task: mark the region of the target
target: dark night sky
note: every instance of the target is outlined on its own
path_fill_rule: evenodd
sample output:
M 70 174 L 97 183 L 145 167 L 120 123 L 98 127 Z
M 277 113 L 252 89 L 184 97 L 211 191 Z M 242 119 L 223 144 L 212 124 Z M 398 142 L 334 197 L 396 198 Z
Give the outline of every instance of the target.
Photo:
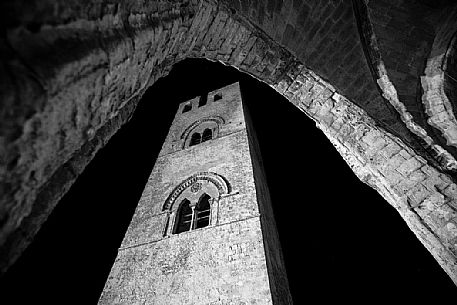
M 56 208 L 31 245 L 0 282 L 1 304 L 96 304 L 122 239 L 179 103 L 193 97 L 240 80 L 244 98 L 256 128 L 278 225 L 292 293 L 296 304 L 350 301 L 360 303 L 371 303 L 380 299 L 402 299 L 410 302 L 425 301 L 423 293 L 440 299 L 455 293 L 455 286 L 438 264 L 410 231 L 398 213 L 373 190 L 359 181 L 321 131 L 316 128 L 314 122 L 285 100 L 269 87 L 232 68 L 202 60 L 187 60 L 175 66 L 169 76 L 158 81 L 145 95 L 131 121 L 123 127 L 97 155 Z

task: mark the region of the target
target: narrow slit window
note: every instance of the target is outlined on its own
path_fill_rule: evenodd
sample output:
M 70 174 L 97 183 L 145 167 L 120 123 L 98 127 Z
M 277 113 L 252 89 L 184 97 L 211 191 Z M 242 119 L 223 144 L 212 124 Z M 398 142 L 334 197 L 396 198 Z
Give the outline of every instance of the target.
M 203 106 L 207 104 L 207 96 L 206 94 L 201 96 L 200 95 L 199 102 L 199 107 Z
M 201 141 L 201 137 L 200 133 L 196 133 L 192 134 L 189 146 L 191 146 L 199 144 Z
M 196 209 L 196 223 L 195 228 L 202 228 L 208 226 L 210 222 L 210 204 L 209 200 L 212 198 L 209 195 L 205 194 L 203 194 L 198 203 Z
M 212 139 L 212 133 L 211 129 L 208 129 L 208 128 L 204 130 L 202 136 L 201 142 L 204 142 Z
M 175 231 L 176 234 L 183 232 L 189 231 L 191 228 L 193 214 L 192 209 L 190 206 L 190 202 L 188 199 L 184 199 L 181 204 L 178 211 L 177 216 L 177 223 Z
M 217 93 L 216 96 L 215 94 L 213 100 L 216 101 L 223 99 L 222 98 L 222 94 L 221 93 Z
M 192 105 L 189 103 L 187 104 L 185 104 L 183 109 L 182 113 L 188 112 L 192 109 Z

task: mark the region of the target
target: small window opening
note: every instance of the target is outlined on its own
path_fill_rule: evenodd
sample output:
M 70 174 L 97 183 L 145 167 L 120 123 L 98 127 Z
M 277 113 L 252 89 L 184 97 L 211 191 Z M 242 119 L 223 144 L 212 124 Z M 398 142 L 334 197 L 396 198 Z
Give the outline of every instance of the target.
M 220 93 L 216 93 L 218 94 L 214 95 L 214 101 L 217 101 L 222 99 L 222 94 Z
M 195 228 L 202 228 L 208 226 L 210 222 L 210 204 L 209 200 L 212 198 L 209 195 L 205 194 L 203 194 L 198 203 L 196 207 L 196 219 L 195 224 L 196 222 Z
M 189 146 L 191 146 L 199 144 L 201 141 L 201 137 L 200 133 L 196 133 L 192 134 Z
M 193 214 L 192 209 L 190 206 L 190 202 L 188 199 L 184 199 L 181 204 L 179 208 L 179 210 L 177 214 L 178 219 L 177 220 L 177 224 L 175 232 L 177 234 L 183 232 L 189 231 L 191 228 Z
M 192 105 L 189 103 L 185 105 L 184 106 L 182 113 L 184 113 L 190 111 L 192 109 Z
M 201 142 L 204 142 L 212 139 L 212 130 L 207 128 L 207 129 L 204 130 L 202 136 Z
M 201 96 L 200 95 L 199 102 L 199 107 L 203 106 L 207 104 L 207 96 L 206 94 Z

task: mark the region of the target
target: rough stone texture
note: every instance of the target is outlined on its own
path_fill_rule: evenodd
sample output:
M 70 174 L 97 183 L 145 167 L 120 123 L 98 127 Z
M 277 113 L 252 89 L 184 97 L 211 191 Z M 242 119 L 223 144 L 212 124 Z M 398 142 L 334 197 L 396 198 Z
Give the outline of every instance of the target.
M 398 93 L 399 99 L 405 106 L 407 110 L 414 118 L 417 123 L 426 128 L 424 113 L 420 107 L 416 98 L 417 90 L 418 76 L 424 72 L 424 59 L 430 51 L 433 42 L 434 32 L 434 25 L 426 18 L 435 13 L 437 9 L 416 1 L 369 1 L 368 7 L 374 31 L 376 35 L 379 46 L 379 51 L 388 74 Z
M 167 73 L 171 66 L 162 62 L 170 49 L 161 50 L 167 45 L 174 19 L 183 22 L 177 10 L 182 3 L 132 7 L 116 3 L 99 6 L 88 18 L 84 13 L 94 8 L 89 6 L 77 9 L 63 2 L 49 7 L 44 4 L 37 5 L 47 12 L 53 7 L 61 18 L 59 8 L 65 8 L 68 15 L 63 25 L 55 26 L 46 23 L 47 18 L 54 20 L 55 16 L 41 15 L 40 10 L 29 12 L 25 11 L 13 16 L 12 24 L 26 22 L 21 19 L 32 18 L 38 25 L 39 31 L 31 31 L 26 27 L 13 28 L 8 33 L 9 40 L 2 45 L 10 56 L 1 58 L 3 65 L 1 98 L 2 102 L 0 134 L 0 202 L 1 220 L 0 243 L 3 249 L 0 253 L 2 270 L 14 260 L 30 239 L 79 172 L 73 173 L 67 170 L 69 162 L 81 170 L 92 157 L 85 159 L 84 145 L 94 140 L 102 144 L 93 146 L 91 157 L 128 118 L 122 110 L 125 106 L 132 110 L 146 88 L 157 79 Z M 160 26 L 158 20 L 145 15 L 145 12 L 170 13 L 169 19 L 161 17 Z M 182 7 L 182 15 L 192 14 L 192 7 Z M 135 36 L 133 28 L 140 32 Z M 125 13 L 131 11 L 130 19 Z
M 353 9 L 353 4 L 351 0 L 334 1 L 330 0 L 324 1 L 308 0 L 310 1 L 269 1 L 269 5 L 262 5 L 261 1 L 245 1 L 241 9 L 242 15 L 264 31 L 282 45 L 305 65 L 329 81 L 353 102 L 362 107 L 380 124 L 391 132 L 403 138 L 410 143 L 414 143 L 413 136 L 398 118 L 395 110 L 379 93 L 377 84 L 372 81 L 370 68 L 367 64 Z M 232 5 L 234 1 L 225 1 Z
M 453 225 L 449 224 L 455 209 L 454 198 L 456 191 L 452 183 L 455 152 L 446 145 L 439 146 L 444 138 L 439 129 L 424 127 L 399 98 L 392 100 L 388 97 L 419 86 L 420 58 L 424 63 L 429 53 L 416 45 L 398 45 L 388 37 L 396 26 L 370 32 L 376 41 L 381 41 L 379 53 L 388 62 L 385 83 L 377 83 L 375 67 L 380 67 L 366 44 L 366 32 L 355 5 L 362 3 L 374 19 L 378 10 L 375 5 L 392 7 L 385 1 L 312 0 L 300 1 L 180 1 L 176 2 L 88 1 L 83 5 L 78 2 L 48 0 L 34 2 L 26 6 L 19 2 L 7 1 L 0 5 L 1 21 L 6 33 L 0 43 L 2 53 L 0 69 L 0 145 L 0 264 L 3 271 L 15 260 L 60 198 L 96 152 L 128 118 L 145 89 L 168 71 L 174 63 L 188 57 L 199 57 L 222 61 L 256 77 L 272 86 L 294 102 L 295 92 L 302 92 L 305 100 L 313 100 L 318 96 L 332 97 L 335 92 L 345 97 L 348 109 L 354 109 L 361 121 L 401 147 L 402 155 L 370 159 L 382 141 L 363 141 L 351 145 L 350 135 L 361 126 L 358 120 L 345 121 L 344 117 L 323 115 L 321 119 L 342 132 L 338 146 L 343 156 L 353 155 L 356 160 L 366 160 L 357 169 L 370 165 L 371 177 L 376 177 L 392 161 L 399 169 L 384 174 L 390 178 L 379 178 L 380 184 L 371 183 L 396 207 L 412 199 L 414 207 L 401 212 L 411 227 L 455 280 L 452 239 Z M 427 48 L 443 27 L 438 21 L 447 19 L 456 7 L 452 1 L 433 1 L 435 14 L 429 17 L 406 15 L 401 26 L 428 30 L 428 23 L 435 26 L 426 38 Z M 416 80 L 412 87 L 390 77 L 404 68 L 415 68 Z M 304 67 L 311 69 L 313 78 L 327 81 L 317 84 L 301 80 Z M 323 114 L 333 105 L 328 102 L 310 107 Z M 424 166 L 408 175 L 412 157 Z M 405 53 L 397 63 L 390 41 Z M 447 182 L 445 189 L 430 187 L 437 178 Z M 408 7 L 412 1 L 394 1 L 399 8 Z M 449 42 L 450 35 L 441 35 L 439 39 L 442 46 Z M 410 196 L 398 195 L 410 187 L 414 190 Z M 391 8 L 392 20 L 403 19 Z M 444 204 L 434 204 L 442 194 Z M 423 0 L 420 5 L 431 5 L 430 1 Z M 398 147 L 389 144 L 389 153 Z M 333 142 L 335 137 L 324 128 Z M 416 106 L 420 109 L 420 93 Z
M 435 257 L 456 284 L 457 282 L 457 232 L 456 228 L 457 214 L 457 185 L 446 175 L 432 167 L 421 157 L 403 143 L 377 126 L 361 109 L 336 92 L 334 88 L 310 71 L 304 68 L 292 79 L 279 84 L 275 87 L 286 96 L 299 108 L 316 121 L 316 125 L 324 132 L 352 169 L 361 180 L 376 189 L 400 214 L 419 239 Z
M 457 121 L 455 117 L 456 109 L 456 90 L 457 86 L 455 68 L 455 52 L 456 44 L 455 33 L 457 33 L 457 9 L 454 9 L 449 15 L 440 22 L 431 52 L 429 56 L 424 74 L 421 80 L 423 91 L 422 101 L 428 116 L 428 123 L 440 131 L 445 139 L 447 145 L 457 147 Z
M 457 170 L 456 152 L 453 147 L 448 146 L 442 134 L 433 128 L 437 125 L 430 124 L 420 99 L 422 93 L 418 81 L 424 70 L 424 62 L 432 48 L 435 26 L 437 22 L 441 4 L 422 1 L 399 0 L 391 2 L 379 1 L 372 1 L 366 4 L 361 1 L 355 1 L 361 30 L 361 37 L 364 42 L 365 51 L 374 76 L 385 98 L 392 104 L 399 114 L 401 119 L 412 132 L 425 144 L 425 148 L 433 154 L 443 168 L 453 171 Z
M 150 176 L 98 304 L 285 304 L 292 304 L 286 275 L 268 193 L 258 158 L 260 152 L 253 153 L 254 137 L 246 126 L 238 83 L 218 90 L 222 95 L 222 99 L 200 107 L 194 99 L 192 111 L 182 113 L 184 102 L 179 108 L 161 152 Z M 210 194 L 214 200 L 211 204 L 211 221 L 209 226 L 177 234 L 172 233 L 179 203 L 186 198 L 195 204 L 203 193 Z M 210 118 L 215 116 L 222 117 L 222 122 L 217 124 L 220 132 L 217 137 L 197 145 L 182 148 L 183 137 L 188 127 L 192 128 L 191 134 L 198 132 L 198 126 L 192 123 L 205 124 L 204 118 Z M 214 188 L 219 182 L 214 183 L 209 180 L 186 180 L 196 174 L 209 178 L 217 176 L 223 177 L 220 187 Z M 191 187 L 201 182 L 201 189 L 193 192 Z M 171 194 L 178 195 L 170 201 Z

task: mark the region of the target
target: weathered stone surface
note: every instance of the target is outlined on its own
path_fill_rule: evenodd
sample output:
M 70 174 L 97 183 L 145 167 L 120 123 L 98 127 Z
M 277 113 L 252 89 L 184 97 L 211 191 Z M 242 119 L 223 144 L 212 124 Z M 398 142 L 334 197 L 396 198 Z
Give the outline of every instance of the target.
M 316 125 L 324 132 L 359 178 L 364 182 L 378 190 L 383 197 L 397 210 L 416 235 L 435 257 L 453 280 L 457 284 L 456 238 L 455 221 L 457 215 L 457 211 L 452 203 L 457 200 L 456 183 L 432 167 L 421 157 L 403 143 L 375 125 L 373 121 L 362 110 L 335 91 L 331 96 L 307 93 L 296 89 L 293 82 L 285 92 L 294 92 L 290 98 L 296 106 L 316 121 Z M 313 88 L 317 87 L 316 92 L 321 92 L 326 86 L 324 81 L 311 74 L 307 69 L 303 69 L 299 79 L 307 78 L 312 84 L 312 88 L 308 88 L 308 93 L 313 92 Z M 342 121 L 337 125 L 332 123 L 337 119 Z M 449 188 L 449 193 L 443 191 Z
M 79 173 L 59 178 L 57 182 L 51 182 L 55 173 L 60 171 L 71 158 L 80 159 L 81 147 L 96 137 L 98 145 L 94 145 L 87 163 L 95 153 L 128 118 L 145 89 L 172 67 L 163 63 L 167 54 L 161 51 L 169 41 L 171 25 L 176 20 L 175 24 L 185 22 L 174 12 L 160 22 L 151 18 L 146 18 L 146 14 L 173 12 L 180 4 L 145 7 L 127 7 L 120 4 L 112 4 L 116 9 L 102 12 L 95 18 L 86 20 L 68 7 L 69 12 L 76 13 L 65 24 L 57 26 L 43 25 L 40 31 L 35 32 L 21 26 L 11 28 L 3 45 L 9 51 L 10 57 L 1 58 L 6 71 L 11 71 L 6 79 L 17 84 L 9 90 L 1 90 L 2 102 L 0 137 L 0 179 L 1 183 L 0 210 L 2 214 L 0 236 L 2 270 L 12 261 L 28 242 L 56 203 Z M 182 8 L 181 13 L 185 15 L 193 14 L 195 6 Z M 19 77 L 27 76 L 32 79 L 19 81 Z M 49 193 L 51 187 L 54 196 L 40 195 Z M 46 16 L 31 15 L 38 19 Z M 126 13 L 131 15 L 126 21 Z M 18 14 L 19 20 L 24 15 Z
M 292 304 L 283 260 L 269 195 L 256 141 L 249 119 L 243 110 L 239 85 L 236 83 L 207 94 L 207 105 L 199 105 L 199 98 L 195 98 L 180 105 L 145 188 L 98 304 L 142 304 L 146 303 L 162 304 Z M 198 212 L 193 217 L 188 230 L 181 232 L 177 230 L 180 221 L 181 205 L 188 199 L 195 212 L 204 193 L 211 196 L 209 224 L 198 228 Z M 213 131 L 211 139 L 191 146 L 188 139 L 208 128 Z M 220 95 L 220 100 L 213 99 L 216 94 Z
M 360 33 L 367 57 L 368 63 L 384 98 L 394 107 L 409 130 L 424 142 L 426 151 L 420 154 L 425 155 L 430 151 L 443 169 L 455 171 L 457 167 L 456 151 L 444 141 L 442 135 L 434 131 L 433 127 L 438 127 L 433 120 L 427 120 L 427 116 L 424 112 L 421 103 L 418 103 L 421 92 L 417 84 L 425 67 L 423 63 L 428 53 L 432 51 L 433 35 L 434 30 L 439 32 L 439 28 L 433 26 L 442 10 L 438 9 L 440 5 L 434 5 L 427 3 L 403 2 L 399 1 L 395 3 L 373 2 L 366 4 L 361 1 L 356 1 L 355 4 L 357 20 L 361 29 Z M 422 150 L 415 146 L 415 151 Z M 448 134 L 443 136 L 448 139 Z M 408 28 L 404 25 L 408 23 Z
M 457 121 L 455 117 L 456 109 L 455 100 L 455 95 L 457 83 L 455 81 L 455 57 L 457 22 L 457 9 L 454 8 L 448 15 L 438 22 L 437 31 L 430 54 L 428 58 L 424 72 L 425 75 L 421 77 L 421 83 L 423 91 L 422 102 L 425 108 L 425 112 L 428 117 L 427 122 L 432 126 L 440 131 L 446 142 L 446 145 L 457 147 Z
M 420 1 L 419 6 L 407 1 L 291 1 L 205 1 L 150 2 L 118 1 L 85 3 L 50 0 L 27 5 L 13 1 L 2 2 L 1 13 L 5 34 L 0 43 L 2 53 L 0 69 L 0 225 L 1 269 L 5 270 L 23 249 L 57 202 L 95 153 L 128 118 L 145 89 L 168 72 L 174 63 L 187 57 L 201 57 L 220 61 L 238 68 L 269 84 L 317 121 L 362 179 L 372 185 L 399 210 L 412 229 L 455 280 L 452 216 L 456 205 L 454 183 L 455 150 L 443 140 L 455 137 L 451 126 L 453 110 L 446 108 L 447 120 L 440 115 L 443 104 L 426 101 L 436 106 L 426 114 L 420 103 L 419 76 L 425 73 L 421 64 L 427 57 L 434 58 L 448 45 L 455 30 L 449 16 L 455 11 L 455 3 L 444 1 L 435 2 L 429 15 L 419 10 L 422 5 L 433 5 L 428 1 Z M 363 24 L 356 11 L 361 3 L 369 11 L 370 21 Z M 455 57 L 450 56 L 445 85 L 455 73 Z M 425 121 L 428 115 L 445 124 L 435 128 Z M 446 85 L 445 92 L 452 106 L 452 86 Z M 406 33 L 396 30 L 413 28 L 403 43 L 398 41 Z M 366 35 L 379 42 L 377 49 L 367 42 Z M 381 75 L 387 75 L 384 82 L 376 82 Z M 439 48 L 430 47 L 434 38 Z M 405 10 L 411 4 L 414 10 Z

